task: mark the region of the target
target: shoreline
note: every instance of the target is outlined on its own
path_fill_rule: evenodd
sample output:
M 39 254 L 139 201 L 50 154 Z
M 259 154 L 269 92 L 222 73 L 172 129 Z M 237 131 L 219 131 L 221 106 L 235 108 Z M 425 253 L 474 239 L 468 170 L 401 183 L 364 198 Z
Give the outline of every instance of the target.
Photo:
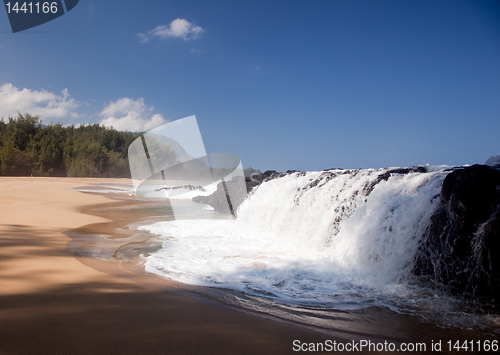
M 136 260 L 128 260 L 115 254 L 123 248 L 135 243 L 139 244 L 142 253 L 145 247 L 145 243 L 157 237 L 145 231 L 141 231 L 141 235 L 145 235 L 140 242 L 131 241 L 126 238 L 133 238 L 135 233 L 140 232 L 127 227 L 132 223 L 137 225 L 171 219 L 168 215 L 161 218 L 157 216 L 148 221 L 149 214 L 145 213 L 136 214 L 128 212 L 136 207 L 152 207 L 165 204 L 156 202 L 146 202 L 121 195 L 103 195 L 115 200 L 115 202 L 90 206 L 80 209 L 84 213 L 108 219 L 109 222 L 90 224 L 64 233 L 72 239 L 68 244 L 68 248 L 81 263 L 102 272 L 132 280 L 137 283 L 155 287 L 187 297 L 195 299 L 213 306 L 226 309 L 288 325 L 302 329 L 321 333 L 344 342 L 355 340 L 368 339 L 374 342 L 389 340 L 400 342 L 396 337 L 371 334 L 355 327 L 351 329 L 315 326 L 296 319 L 292 320 L 259 309 L 246 307 L 240 303 L 235 303 L 231 296 L 245 299 L 246 295 L 228 289 L 187 284 L 146 271 L 143 264 Z M 162 246 L 159 244 L 148 252 L 154 252 Z M 375 312 L 374 318 L 381 316 Z M 345 323 L 353 320 L 343 319 Z M 138 256 L 131 255 L 133 259 Z
M 366 339 L 376 342 L 391 341 L 398 343 L 406 341 L 425 341 L 430 343 L 436 336 L 449 339 L 457 337 L 461 339 L 471 338 L 480 339 L 486 336 L 479 331 L 470 331 L 455 326 L 443 327 L 432 322 L 427 322 L 413 314 L 400 314 L 390 310 L 377 307 L 370 307 L 359 310 L 324 310 L 319 317 L 315 310 L 298 308 L 270 300 L 260 299 L 228 289 L 191 285 L 168 279 L 153 273 L 145 272 L 142 262 L 140 268 L 135 267 L 138 261 L 129 262 L 125 265 L 115 259 L 113 263 L 122 272 L 135 274 L 136 282 L 148 284 L 152 282 L 159 287 L 174 292 L 220 307 L 290 325 L 304 329 L 322 333 L 340 340 L 347 341 Z M 147 206 L 147 202 L 120 197 L 119 199 L 129 200 L 115 209 L 102 208 L 98 206 L 86 209 L 85 213 L 89 213 L 110 219 L 119 215 L 121 220 L 108 223 L 110 236 L 103 241 L 106 246 L 113 242 L 115 238 L 114 231 L 119 230 L 120 236 L 123 232 L 124 220 L 123 214 L 115 213 L 140 204 Z M 153 223 L 160 219 L 148 220 L 143 218 L 148 214 L 142 214 L 142 218 L 132 218 L 133 222 L 138 225 Z M 90 266 L 99 268 L 98 264 L 92 265 L 93 258 L 86 258 L 83 262 Z M 86 230 L 88 234 L 102 232 L 102 228 L 94 231 Z M 141 231 L 151 239 L 156 239 L 154 235 Z M 140 242 L 139 246 L 142 251 L 146 243 Z M 135 232 L 127 228 L 129 236 Z M 122 243 L 117 243 L 113 248 L 120 247 Z M 125 239 L 124 246 L 128 246 L 129 241 Z M 155 249 L 149 252 L 155 252 L 160 246 Z M 312 312 L 304 318 L 303 315 Z M 317 317 L 313 322 L 312 317 Z
M 125 179 L 21 178 L 0 178 L 0 197 L 4 203 L 0 204 L 0 277 L 3 286 L 0 291 L 0 353 L 16 354 L 49 353 L 185 353 L 222 354 L 229 353 L 248 354 L 261 353 L 284 354 L 293 353 L 293 340 L 299 340 L 303 343 L 324 343 L 330 341 L 349 343 L 361 340 L 399 342 L 403 341 L 424 342 L 429 346 L 433 340 L 483 339 L 480 334 L 464 330 L 444 329 L 418 321 L 413 317 L 387 316 L 387 312 L 379 309 L 357 312 L 339 312 L 334 326 L 343 322 L 351 327 L 347 329 L 324 329 L 281 318 L 271 314 L 228 304 L 208 294 L 152 274 L 147 276 L 124 269 L 114 262 L 104 261 L 93 257 L 74 255 L 70 252 L 72 240 L 67 236 L 76 229 L 84 230 L 90 226 L 100 233 L 113 234 L 112 219 L 103 214 L 87 214 L 92 210 L 103 208 L 120 219 L 126 218 L 125 207 L 133 197 L 80 192 L 69 189 L 91 184 L 120 184 L 129 181 Z M 401 333 L 396 337 L 374 335 L 379 328 Z M 361 331 L 362 325 L 373 332 Z M 226 290 L 214 289 L 221 294 Z
M 94 194 L 86 194 L 69 189 L 92 183 L 123 183 L 125 179 L 31 178 L 8 177 L 0 179 L 0 276 L 2 283 L 0 294 L 0 353 L 19 354 L 44 353 L 172 353 L 230 353 L 247 354 L 262 353 L 285 354 L 292 353 L 293 340 L 318 343 L 334 339 L 327 335 L 237 311 L 214 306 L 163 288 L 151 281 L 145 284 L 124 271 L 119 272 L 108 263 L 93 260 L 100 270 L 85 265 L 89 258 L 75 258 L 67 248 L 70 239 L 64 233 L 76 228 L 95 223 L 108 223 L 106 219 L 81 213 L 78 208 L 111 202 L 108 198 Z
M 134 236 L 139 231 L 128 228 L 132 224 L 141 225 L 162 220 L 172 220 L 171 216 L 152 217 L 147 213 L 134 213 L 124 211 L 136 210 L 135 207 L 153 208 L 166 203 L 148 202 L 118 194 L 101 194 L 115 201 L 110 203 L 93 205 L 81 208 L 80 212 L 107 219 L 108 222 L 98 223 L 87 225 L 65 232 L 66 235 L 72 239 L 68 244 L 68 248 L 81 263 L 102 272 L 132 280 L 137 283 L 155 287 L 187 297 L 195 299 L 213 306 L 226 309 L 288 325 L 325 334 L 340 341 L 348 341 L 364 339 L 369 339 L 375 342 L 384 340 L 380 337 L 353 331 L 334 330 L 311 325 L 303 322 L 295 321 L 257 310 L 248 309 L 225 299 L 224 295 L 238 293 L 233 290 L 187 284 L 146 271 L 143 264 L 135 260 L 129 260 L 121 261 L 122 257 L 115 254 L 136 241 L 123 240 Z M 141 241 L 137 243 L 143 252 L 144 243 L 157 237 L 148 232 L 140 231 L 144 236 Z M 154 252 L 162 246 L 159 244 L 148 252 Z M 92 195 L 96 192 L 84 192 Z M 83 248 L 83 253 L 78 251 Z M 148 222 L 148 217 L 152 218 Z

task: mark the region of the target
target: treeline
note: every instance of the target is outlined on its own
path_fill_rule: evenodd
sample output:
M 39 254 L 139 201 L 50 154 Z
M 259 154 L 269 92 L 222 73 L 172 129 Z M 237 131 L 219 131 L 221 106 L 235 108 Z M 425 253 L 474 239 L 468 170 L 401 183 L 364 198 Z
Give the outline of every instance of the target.
M 19 176 L 57 176 L 80 177 L 130 177 L 128 161 L 128 148 L 130 144 L 136 137 L 135 133 L 118 131 L 97 124 L 77 127 L 58 124 L 43 125 L 39 116 L 24 115 L 18 114 L 17 118 L 9 117 L 6 123 L 4 119 L 0 120 L 0 175 Z

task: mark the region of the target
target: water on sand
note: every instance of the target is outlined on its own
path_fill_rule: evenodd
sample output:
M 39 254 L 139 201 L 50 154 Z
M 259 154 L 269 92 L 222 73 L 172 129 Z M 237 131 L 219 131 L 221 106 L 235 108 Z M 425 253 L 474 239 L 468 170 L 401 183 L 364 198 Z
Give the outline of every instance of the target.
M 331 261 L 332 250 L 326 256 L 317 247 L 322 238 L 313 232 L 321 229 L 321 221 L 308 221 L 315 225 L 314 231 L 304 231 L 300 225 L 305 223 L 310 203 L 317 203 L 318 195 L 308 200 L 306 189 L 298 205 L 305 205 L 304 210 L 295 212 L 292 205 L 281 217 L 266 209 L 266 200 L 245 207 L 262 221 L 257 225 L 245 218 L 235 221 L 216 215 L 204 206 L 181 201 L 186 211 L 173 220 L 170 207 L 164 203 L 141 202 L 125 198 L 118 206 L 114 204 L 97 206 L 87 211 L 111 219 L 113 223 L 87 226 L 71 232 L 73 240 L 69 247 L 73 252 L 116 262 L 123 268 L 139 273 L 153 272 L 184 283 L 182 287 L 234 306 L 286 320 L 349 339 L 392 339 L 396 341 L 423 341 L 441 339 L 490 339 L 498 336 L 498 317 L 486 315 L 479 309 L 438 291 L 420 287 L 415 283 L 401 283 L 401 279 L 387 274 L 392 266 L 386 259 L 382 266 L 374 260 L 369 261 L 379 269 L 371 267 L 364 275 L 358 271 L 355 278 L 348 275 L 337 265 L 327 263 L 325 257 Z M 401 192 L 421 189 L 428 181 L 404 181 L 377 195 L 380 200 Z M 274 223 L 286 231 L 286 239 L 267 230 L 259 230 L 268 218 L 274 218 Z M 305 244 L 290 247 L 285 242 L 300 233 L 313 237 Z M 415 202 L 410 196 L 405 200 L 392 201 L 386 209 L 394 211 Z M 347 198 L 339 199 L 348 215 L 353 215 Z M 413 223 L 412 228 L 418 228 L 422 217 L 417 216 L 407 223 Z M 372 215 L 381 208 L 370 211 L 369 206 L 363 211 L 370 214 L 372 221 L 378 218 Z M 380 217 L 378 225 L 388 227 L 390 223 Z M 297 192 L 297 182 L 293 183 L 287 188 Z M 426 193 L 431 194 L 436 187 L 430 184 Z M 430 207 L 421 205 L 422 214 Z M 300 215 L 303 222 L 293 225 Z M 437 182 L 441 178 L 437 173 L 434 178 Z M 352 192 L 346 191 L 346 197 L 352 196 Z M 385 249 L 393 244 L 386 242 Z

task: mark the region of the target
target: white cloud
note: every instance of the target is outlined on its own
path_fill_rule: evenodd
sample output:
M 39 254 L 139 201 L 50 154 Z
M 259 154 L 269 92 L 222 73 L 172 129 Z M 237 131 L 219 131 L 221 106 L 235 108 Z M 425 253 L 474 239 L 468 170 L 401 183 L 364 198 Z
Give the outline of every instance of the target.
M 67 88 L 62 91 L 62 95 L 58 95 L 54 93 L 43 90 L 38 91 L 25 88 L 20 90 L 9 83 L 0 86 L 0 117 L 7 117 L 11 116 L 16 117 L 18 112 L 22 114 L 28 113 L 32 115 L 40 115 L 42 119 L 55 118 L 67 118 L 65 117 L 76 118 L 80 116 L 77 113 L 72 111 L 80 105 L 74 99 L 70 98 L 69 92 Z
M 111 127 L 111 126 L 118 130 L 137 132 L 142 132 L 150 130 L 167 122 L 169 122 L 160 114 L 152 114 L 153 107 L 147 107 L 144 103 L 144 99 L 142 98 L 135 100 L 128 98 L 121 98 L 115 101 L 110 101 L 106 107 L 102 110 L 100 114 L 103 118 L 100 124 L 106 126 Z
M 186 41 L 198 38 L 206 30 L 199 26 L 196 26 L 188 21 L 184 19 L 177 18 L 168 25 L 160 25 L 151 31 L 146 35 L 142 33 L 138 33 L 139 41 L 142 43 L 148 42 L 151 37 L 158 37 L 162 39 L 171 38 L 180 38 Z

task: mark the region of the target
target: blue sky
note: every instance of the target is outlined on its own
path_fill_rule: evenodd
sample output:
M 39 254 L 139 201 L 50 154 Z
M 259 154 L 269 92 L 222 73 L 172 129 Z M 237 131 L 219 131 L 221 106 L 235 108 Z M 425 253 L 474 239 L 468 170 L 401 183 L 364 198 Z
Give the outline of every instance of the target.
M 319 170 L 336 167 L 353 168 L 446 164 L 451 165 L 482 163 L 489 157 L 500 153 L 500 3 L 495 1 L 185 1 L 81 0 L 72 11 L 48 23 L 16 34 L 12 34 L 5 9 L 0 9 L 0 117 L 21 111 L 41 115 L 44 122 L 60 122 L 66 124 L 106 123 L 127 130 L 150 129 L 167 121 L 196 115 L 207 151 L 232 153 L 241 157 L 243 165 L 265 170 Z

